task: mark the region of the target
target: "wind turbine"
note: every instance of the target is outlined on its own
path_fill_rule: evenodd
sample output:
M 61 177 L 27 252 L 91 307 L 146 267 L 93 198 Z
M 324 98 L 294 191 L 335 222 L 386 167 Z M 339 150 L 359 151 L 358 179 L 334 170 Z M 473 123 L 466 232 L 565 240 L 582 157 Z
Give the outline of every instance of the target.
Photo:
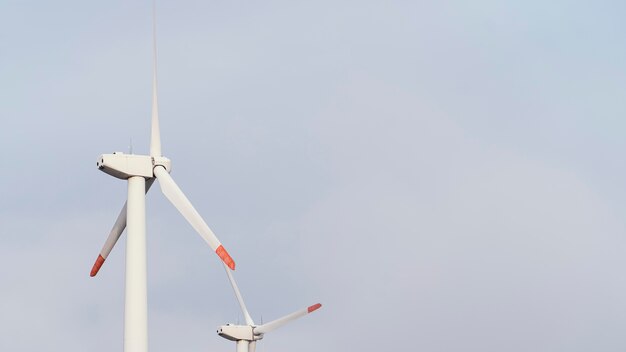
M 232 273 L 226 265 L 224 265 L 225 270 L 243 314 L 246 325 L 240 325 L 228 324 L 220 326 L 217 331 L 218 335 L 226 339 L 236 342 L 236 352 L 255 352 L 256 346 L 256 342 L 264 337 L 264 334 L 274 330 L 296 319 L 304 316 L 320 308 L 320 303 L 315 304 L 264 324 L 256 325 L 252 319 L 247 309 L 239 289 L 235 281 Z
M 102 154 L 97 161 L 97 168 L 110 175 L 128 181 L 128 194 L 127 199 L 90 273 L 92 277 L 96 275 L 126 227 L 127 229 L 125 295 L 124 344 L 125 352 L 146 352 L 148 343 L 147 328 L 147 298 L 146 253 L 145 202 L 145 194 L 157 178 L 162 191 L 166 197 L 217 254 L 227 268 L 235 270 L 235 263 L 226 250 L 169 174 L 171 170 L 171 160 L 162 156 L 158 113 L 156 61 L 156 30 L 154 10 L 153 11 L 153 75 L 150 155 L 139 155 L 119 153 Z

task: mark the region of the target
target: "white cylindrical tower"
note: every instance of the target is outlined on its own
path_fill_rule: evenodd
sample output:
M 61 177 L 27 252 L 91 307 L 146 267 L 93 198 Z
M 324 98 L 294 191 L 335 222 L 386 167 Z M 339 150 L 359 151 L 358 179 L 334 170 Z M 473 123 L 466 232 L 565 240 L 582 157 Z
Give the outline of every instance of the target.
M 147 319 L 147 281 L 146 258 L 145 196 L 145 178 L 138 176 L 128 178 L 127 225 L 126 267 L 125 290 L 125 314 L 124 337 L 124 352 L 147 352 L 148 348 Z

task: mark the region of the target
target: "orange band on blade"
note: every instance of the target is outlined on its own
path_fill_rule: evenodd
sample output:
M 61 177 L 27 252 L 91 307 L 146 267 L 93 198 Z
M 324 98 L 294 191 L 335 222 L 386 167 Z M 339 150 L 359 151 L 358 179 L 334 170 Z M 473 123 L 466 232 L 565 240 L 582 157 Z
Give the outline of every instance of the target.
M 321 304 L 319 303 L 316 304 L 308 307 L 308 313 L 310 313 L 320 308 L 321 306 Z
M 235 263 L 226 250 L 221 244 L 216 250 L 217 255 L 221 258 L 224 263 L 232 270 L 235 270 Z
M 91 271 L 90 276 L 93 277 L 96 275 L 103 264 L 105 260 L 100 254 L 93 266 Z

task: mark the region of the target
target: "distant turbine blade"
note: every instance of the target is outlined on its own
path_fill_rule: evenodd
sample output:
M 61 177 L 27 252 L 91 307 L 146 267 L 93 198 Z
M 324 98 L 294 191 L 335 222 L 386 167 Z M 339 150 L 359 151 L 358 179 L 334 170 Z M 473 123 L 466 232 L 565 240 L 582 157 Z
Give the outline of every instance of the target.
M 150 148 L 150 156 L 155 157 L 162 156 L 160 136 L 160 130 L 158 114 L 157 87 L 157 59 L 156 36 L 156 5 L 154 5 L 153 12 L 153 78 L 152 101 L 151 135 Z
M 228 267 L 233 270 L 235 269 L 235 263 L 221 243 L 202 218 L 163 166 L 154 167 L 154 173 L 158 180 L 162 191 L 166 197 L 177 209 L 183 216 L 217 254 Z
M 274 330 L 284 325 L 289 322 L 306 315 L 320 308 L 322 304 L 318 303 L 313 305 L 280 318 L 270 322 L 259 326 L 254 328 L 254 334 L 257 335 L 263 334 Z
M 235 294 L 245 319 L 246 324 L 251 326 L 255 325 L 246 307 L 245 303 L 241 294 L 231 271 L 224 265 L 225 270 Z
M 127 206 L 126 201 L 116 220 L 104 245 L 101 250 L 99 255 L 96 260 L 91 270 L 90 275 L 93 278 L 98 272 L 118 240 L 126 227 L 127 215 Z M 146 194 L 154 182 L 154 178 L 146 180 L 146 189 Z

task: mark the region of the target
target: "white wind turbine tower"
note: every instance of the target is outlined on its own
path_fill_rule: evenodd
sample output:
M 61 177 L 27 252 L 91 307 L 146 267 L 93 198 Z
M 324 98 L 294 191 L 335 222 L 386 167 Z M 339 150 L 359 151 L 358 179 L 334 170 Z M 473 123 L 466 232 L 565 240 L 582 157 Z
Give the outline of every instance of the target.
M 264 324 L 256 325 L 252 319 L 247 309 L 242 296 L 230 270 L 224 265 L 227 275 L 243 314 L 246 325 L 240 325 L 228 324 L 220 326 L 217 331 L 218 335 L 229 340 L 236 342 L 236 352 L 255 352 L 256 346 L 256 342 L 264 337 L 264 334 L 274 330 L 296 319 L 304 316 L 320 308 L 320 303 L 315 304 Z
M 153 66 L 152 113 L 151 128 L 150 155 L 140 155 L 117 153 L 101 155 L 97 162 L 98 169 L 114 177 L 128 181 L 128 197 L 91 271 L 91 277 L 95 276 L 126 227 L 127 229 L 125 294 L 124 352 L 146 352 L 148 347 L 147 322 L 146 238 L 145 217 L 145 194 L 157 178 L 162 191 L 167 198 L 217 254 L 228 268 L 234 270 L 235 263 L 223 246 L 169 174 L 171 167 L 171 161 L 162 155 L 161 150 L 157 97 L 156 50 L 155 24 L 153 22 Z

